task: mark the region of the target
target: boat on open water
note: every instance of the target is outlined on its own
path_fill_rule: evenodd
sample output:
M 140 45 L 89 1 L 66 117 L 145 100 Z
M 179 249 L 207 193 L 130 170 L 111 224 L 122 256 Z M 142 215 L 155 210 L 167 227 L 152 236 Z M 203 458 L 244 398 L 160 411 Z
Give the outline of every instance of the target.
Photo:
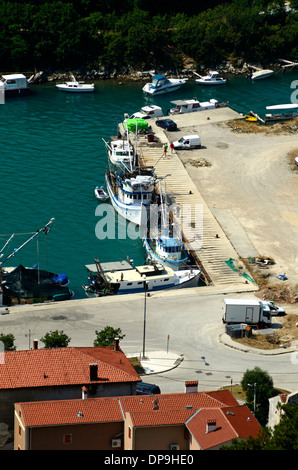
M 150 95 L 154 95 L 177 91 L 180 87 L 186 83 L 188 79 L 179 79 L 167 78 L 166 76 L 159 74 L 152 76 L 152 83 L 146 83 L 143 88 L 143 92 Z

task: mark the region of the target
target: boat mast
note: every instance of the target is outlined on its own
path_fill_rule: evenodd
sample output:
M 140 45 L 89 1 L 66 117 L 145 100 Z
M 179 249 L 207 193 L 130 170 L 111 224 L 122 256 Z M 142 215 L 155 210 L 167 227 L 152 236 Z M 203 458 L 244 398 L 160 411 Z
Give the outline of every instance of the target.
M 34 233 L 35 234 L 31 237 L 24 243 L 17 248 L 15 248 L 11 254 L 2 261 L 1 265 L 4 263 L 13 256 L 32 240 L 41 232 L 44 232 L 46 235 L 50 229 L 49 227 L 55 219 L 53 218 L 51 218 L 49 222 L 43 227 Z

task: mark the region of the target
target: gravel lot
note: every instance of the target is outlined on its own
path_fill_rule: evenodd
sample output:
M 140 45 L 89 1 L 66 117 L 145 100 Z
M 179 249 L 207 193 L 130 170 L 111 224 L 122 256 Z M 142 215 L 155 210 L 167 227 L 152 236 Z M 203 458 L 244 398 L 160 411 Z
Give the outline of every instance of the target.
M 205 201 L 230 239 L 233 240 L 233 224 L 240 224 L 251 242 L 251 252 L 242 254 L 240 244 L 234 247 L 240 256 L 263 256 L 272 258 L 275 264 L 266 271 L 268 277 L 267 282 L 278 286 L 283 285 L 295 286 L 298 282 L 298 240 L 297 236 L 298 224 L 298 169 L 289 163 L 289 154 L 298 155 L 297 131 L 292 127 L 290 133 L 284 130 L 276 131 L 277 128 L 286 129 L 288 125 L 261 126 L 257 123 L 246 123 L 242 121 L 227 121 L 215 122 L 213 116 L 202 119 L 196 124 L 184 128 L 182 116 L 178 116 L 180 119 L 178 132 L 167 133 L 170 140 L 175 140 L 183 135 L 192 134 L 199 134 L 202 142 L 202 149 L 177 152 Z M 257 132 L 246 132 L 241 129 L 241 124 L 247 124 Z M 283 281 L 276 278 L 277 274 L 286 274 L 288 281 Z M 206 166 L 200 166 L 199 162 L 207 162 Z M 214 115 L 220 111 L 215 109 Z

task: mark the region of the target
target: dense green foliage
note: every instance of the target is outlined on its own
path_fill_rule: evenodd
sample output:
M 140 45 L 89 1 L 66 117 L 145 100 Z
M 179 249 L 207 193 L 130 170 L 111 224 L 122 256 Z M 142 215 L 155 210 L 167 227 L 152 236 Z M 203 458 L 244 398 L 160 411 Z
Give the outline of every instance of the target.
M 54 330 L 56 331 L 51 331 L 45 334 L 45 335 L 41 340 L 44 344 L 45 349 L 46 348 L 52 348 L 67 347 L 71 339 L 62 331 Z
M 110 326 L 106 326 L 103 330 L 99 331 L 95 331 L 96 337 L 94 341 L 94 347 L 100 347 L 111 346 L 114 344 L 114 340 L 117 338 L 121 341 L 125 336 L 120 328 L 114 329 L 114 328 Z
M 282 57 L 297 61 L 298 53 L 298 11 L 285 12 L 283 0 L 208 0 L 185 4 L 177 0 L 165 0 L 161 3 L 142 0 L 129 0 L 122 2 L 115 0 L 44 0 L 4 1 L 0 0 L 0 36 L 1 40 L 0 61 L 2 71 L 54 68 L 79 68 L 98 69 L 100 63 L 106 67 L 121 67 L 125 66 L 146 67 L 172 66 L 179 69 L 182 65 L 182 54 L 188 55 L 199 64 L 211 65 L 222 61 L 241 57 L 248 61 L 266 62 Z M 292 0 L 291 5 L 297 7 L 297 0 Z
M 261 426 L 265 426 L 267 424 L 269 409 L 269 398 L 276 394 L 273 384 L 273 380 L 272 379 L 267 372 L 257 367 L 252 370 L 247 370 L 244 375 L 241 382 L 241 386 L 246 393 L 246 404 L 250 410 L 254 413 L 257 420 Z

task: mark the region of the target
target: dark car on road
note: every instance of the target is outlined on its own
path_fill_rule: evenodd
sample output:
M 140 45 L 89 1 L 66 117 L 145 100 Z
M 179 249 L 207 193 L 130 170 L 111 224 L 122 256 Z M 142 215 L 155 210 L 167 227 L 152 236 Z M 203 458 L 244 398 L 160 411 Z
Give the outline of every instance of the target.
M 177 131 L 177 125 L 173 120 L 169 119 L 160 119 L 156 121 L 156 125 L 166 130 L 171 131 Z

